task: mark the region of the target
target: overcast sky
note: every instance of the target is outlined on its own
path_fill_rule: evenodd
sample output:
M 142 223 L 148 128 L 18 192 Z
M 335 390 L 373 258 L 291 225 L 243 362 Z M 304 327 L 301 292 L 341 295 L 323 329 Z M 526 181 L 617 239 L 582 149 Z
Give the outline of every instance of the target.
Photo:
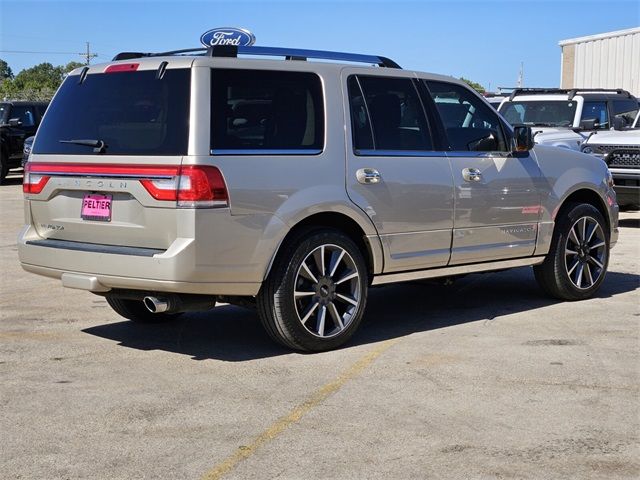
M 392 58 L 405 68 L 466 77 L 494 90 L 498 86 L 513 86 L 517 80 L 520 62 L 524 62 L 525 86 L 558 86 L 560 74 L 559 40 L 640 26 L 640 0 L 474 1 L 314 1 L 148 1 L 58 1 L 0 0 L 0 57 L 8 62 L 14 73 L 41 62 L 59 64 L 82 60 L 78 53 L 84 50 L 86 41 L 91 42 L 91 50 L 100 55 L 91 62 L 108 62 L 118 51 L 162 51 L 199 46 L 199 36 L 210 28 L 234 26 L 247 28 L 256 35 L 256 45 L 306 48 L 377 54 Z M 10 53 L 15 51 L 42 52 L 49 53 Z

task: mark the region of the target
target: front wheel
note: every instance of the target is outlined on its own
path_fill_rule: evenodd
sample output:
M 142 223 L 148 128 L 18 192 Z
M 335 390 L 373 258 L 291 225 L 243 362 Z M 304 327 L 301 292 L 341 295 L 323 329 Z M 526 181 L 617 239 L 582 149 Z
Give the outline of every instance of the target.
M 327 229 L 311 231 L 284 247 L 257 298 L 259 314 L 265 329 L 274 340 L 290 348 L 305 351 L 324 351 L 336 348 L 346 342 L 353 334 L 361 322 L 367 298 L 368 276 L 362 253 L 352 240 L 341 232 Z
M 565 300 L 582 300 L 590 297 L 597 291 L 605 277 L 609 259 L 609 237 L 604 219 L 599 211 L 591 204 L 569 204 L 559 213 L 549 253 L 543 263 L 533 268 L 536 279 L 543 290 L 554 297 Z

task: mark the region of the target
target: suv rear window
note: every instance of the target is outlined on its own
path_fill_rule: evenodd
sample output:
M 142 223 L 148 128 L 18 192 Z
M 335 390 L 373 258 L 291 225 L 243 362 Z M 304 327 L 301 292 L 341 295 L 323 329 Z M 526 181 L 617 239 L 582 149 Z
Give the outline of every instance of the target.
M 157 70 L 100 74 L 89 74 L 81 84 L 78 75 L 67 77 L 54 98 L 40 127 L 32 153 L 39 154 L 92 154 L 92 147 L 60 142 L 60 140 L 86 139 L 103 141 L 106 145 L 106 155 L 187 155 L 190 93 L 190 69 L 167 69 L 161 79 L 156 79 Z
M 312 73 L 253 70 L 221 69 L 214 69 L 212 73 L 211 140 L 211 151 L 229 150 L 248 153 L 254 150 L 267 152 L 276 150 L 295 151 L 301 150 L 305 153 L 318 153 L 322 150 L 324 141 L 324 116 L 322 90 L 320 78 Z

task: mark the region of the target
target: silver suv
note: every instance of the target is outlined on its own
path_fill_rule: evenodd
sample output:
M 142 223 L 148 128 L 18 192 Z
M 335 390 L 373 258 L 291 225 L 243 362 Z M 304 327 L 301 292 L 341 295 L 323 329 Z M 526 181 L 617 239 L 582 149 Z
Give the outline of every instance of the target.
M 168 320 L 185 311 L 212 309 L 217 302 L 255 306 L 269 336 L 294 350 L 319 351 L 335 348 L 351 338 L 363 318 L 369 286 L 532 265 L 543 290 L 559 299 L 578 300 L 592 296 L 604 279 L 611 246 L 616 242 L 618 211 L 610 174 L 602 160 L 582 153 L 533 145 L 529 126 L 512 128 L 483 98 L 455 78 L 404 70 L 385 57 L 287 49 L 229 46 L 159 54 L 120 53 L 111 63 L 75 69 L 65 80 L 51 104 L 36 137 L 24 181 L 26 224 L 19 237 L 19 258 L 26 271 L 60 279 L 64 286 L 103 295 L 118 314 L 139 323 Z

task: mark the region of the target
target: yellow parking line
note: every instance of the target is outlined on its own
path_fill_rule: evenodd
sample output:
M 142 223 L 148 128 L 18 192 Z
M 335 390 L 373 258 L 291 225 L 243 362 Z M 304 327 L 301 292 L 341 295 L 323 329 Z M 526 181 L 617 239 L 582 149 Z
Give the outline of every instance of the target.
M 381 343 L 369 351 L 349 368 L 334 380 L 326 384 L 313 393 L 307 400 L 294 408 L 286 415 L 276 421 L 249 444 L 238 448 L 235 452 L 203 475 L 202 480 L 217 480 L 236 467 L 240 462 L 249 457 L 259 448 L 269 441 L 274 439 L 291 425 L 297 422 L 307 413 L 341 388 L 345 383 L 359 374 L 366 368 L 378 357 L 396 343 L 399 339 L 391 339 Z

